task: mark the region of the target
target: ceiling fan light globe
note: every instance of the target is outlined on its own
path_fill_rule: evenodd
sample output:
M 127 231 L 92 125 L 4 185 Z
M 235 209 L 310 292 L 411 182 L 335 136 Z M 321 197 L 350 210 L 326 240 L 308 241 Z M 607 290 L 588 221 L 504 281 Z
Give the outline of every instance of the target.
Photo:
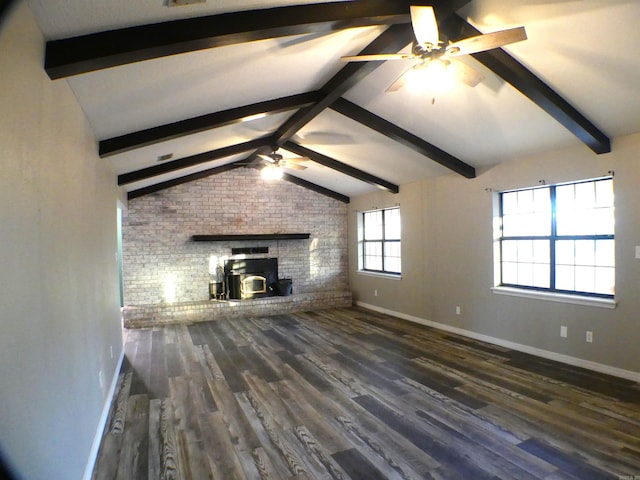
M 445 60 L 434 60 L 427 65 L 427 77 L 429 86 L 433 92 L 442 93 L 449 91 L 453 87 L 455 80 L 454 72 L 449 62 Z
M 261 176 L 264 180 L 269 181 L 278 180 L 282 178 L 283 174 L 282 168 L 277 165 L 269 164 L 264 167 L 261 171 Z
M 412 93 L 418 93 L 422 92 L 425 88 L 426 77 L 427 73 L 424 64 L 420 64 L 408 71 L 405 76 L 407 90 Z
M 455 73 L 451 67 L 450 61 L 435 59 L 428 62 L 422 63 L 417 65 L 406 74 L 406 88 L 413 93 L 418 93 L 428 91 L 431 93 L 443 93 L 449 90 L 453 87 L 455 80 Z

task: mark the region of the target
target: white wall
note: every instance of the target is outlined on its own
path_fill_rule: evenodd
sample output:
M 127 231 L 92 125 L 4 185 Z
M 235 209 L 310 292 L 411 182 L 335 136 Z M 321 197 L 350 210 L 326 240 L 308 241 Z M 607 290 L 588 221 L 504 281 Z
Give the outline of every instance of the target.
M 0 27 L 0 262 L 0 297 L 2 333 L 0 337 L 0 450 L 21 479 L 79 479 L 83 475 L 121 349 L 116 258 L 116 208 L 117 190 L 115 176 L 97 156 L 96 142 L 85 118 L 66 82 L 49 80 L 43 68 L 44 40 L 25 2 L 20 2 Z M 103 388 L 98 384 L 101 370 L 104 377 Z
M 419 319 L 438 323 L 444 326 L 632 372 L 640 372 L 640 358 L 637 354 L 637 343 L 640 333 L 637 314 L 640 310 L 640 260 L 634 259 L 635 245 L 640 245 L 640 215 L 638 191 L 640 172 L 637 154 L 640 149 L 640 134 L 614 139 L 612 153 L 597 156 L 583 145 L 547 154 L 512 161 L 491 168 L 471 180 L 454 175 L 450 175 L 402 186 L 399 195 L 377 193 L 352 199 L 349 217 L 350 284 L 356 301 Z M 604 176 L 611 170 L 615 171 L 616 217 L 616 298 L 618 305 L 614 310 L 497 295 L 490 290 L 493 285 L 492 216 L 493 194 L 486 189 L 501 190 L 534 186 L 543 179 L 549 184 Z M 397 204 L 401 205 L 403 244 L 403 274 L 401 280 L 382 279 L 357 273 L 357 240 L 355 211 Z M 594 331 L 594 343 L 585 343 L 585 330 Z M 560 338 L 560 325 L 568 326 L 569 336 L 565 339 Z M 455 306 L 462 306 L 462 315 L 455 315 Z M 377 288 L 378 296 L 372 294 Z

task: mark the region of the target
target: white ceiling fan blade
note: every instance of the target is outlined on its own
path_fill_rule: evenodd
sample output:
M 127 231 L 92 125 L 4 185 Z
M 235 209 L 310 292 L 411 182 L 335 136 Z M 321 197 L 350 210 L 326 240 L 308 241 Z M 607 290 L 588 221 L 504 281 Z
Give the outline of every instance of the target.
M 453 68 L 455 78 L 460 81 L 471 87 L 477 86 L 484 78 L 482 74 L 473 68 L 460 61 L 452 61 L 452 62 L 449 68 Z
M 406 86 L 407 80 L 407 76 L 408 72 L 412 71 L 415 66 L 412 66 L 412 67 L 403 72 L 385 91 L 388 92 L 395 92 Z
M 309 158 L 305 157 L 294 157 L 290 158 L 286 158 L 285 160 L 287 163 L 294 164 L 299 164 L 304 163 L 310 160 Z
M 446 49 L 447 55 L 452 56 L 466 55 L 480 52 L 500 47 L 509 44 L 528 39 L 524 26 L 514 28 L 476 36 L 472 37 L 450 44 Z
M 429 6 L 410 6 L 410 12 L 414 34 L 418 43 L 422 46 L 429 44 L 437 48 L 439 41 L 439 34 L 437 24 L 433 7 Z
M 311 131 L 309 132 L 299 132 L 294 136 L 294 140 L 298 143 L 316 145 L 352 145 L 356 142 L 353 136 L 347 134 L 328 131 Z
M 269 155 L 265 154 L 258 154 L 258 158 L 259 157 L 264 160 L 271 163 L 274 163 L 274 159 Z
M 284 167 L 296 170 L 304 170 L 308 168 L 307 166 L 296 164 L 298 163 L 293 163 L 287 160 L 284 164 Z
M 373 61 L 401 60 L 409 60 L 417 58 L 414 54 L 371 54 L 369 55 L 343 56 L 340 60 L 350 62 Z

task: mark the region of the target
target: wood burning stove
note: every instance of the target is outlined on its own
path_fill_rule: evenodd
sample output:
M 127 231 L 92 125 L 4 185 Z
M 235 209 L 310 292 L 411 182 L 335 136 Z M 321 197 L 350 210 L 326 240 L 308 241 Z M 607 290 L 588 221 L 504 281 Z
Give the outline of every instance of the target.
M 278 271 L 277 258 L 252 258 L 250 259 L 230 259 L 225 262 L 224 271 L 227 296 L 228 299 L 246 299 L 272 296 L 276 294 L 275 291 L 278 279 Z

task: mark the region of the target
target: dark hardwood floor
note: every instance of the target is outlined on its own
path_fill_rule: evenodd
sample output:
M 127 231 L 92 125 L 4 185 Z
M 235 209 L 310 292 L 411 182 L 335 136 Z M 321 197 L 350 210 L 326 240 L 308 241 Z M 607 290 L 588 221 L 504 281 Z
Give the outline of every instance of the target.
M 124 362 L 93 477 L 97 479 L 306 479 L 323 478 L 354 479 L 413 478 L 442 479 L 640 479 L 640 386 L 632 382 L 543 359 L 400 320 L 364 309 L 352 308 L 127 331 Z

